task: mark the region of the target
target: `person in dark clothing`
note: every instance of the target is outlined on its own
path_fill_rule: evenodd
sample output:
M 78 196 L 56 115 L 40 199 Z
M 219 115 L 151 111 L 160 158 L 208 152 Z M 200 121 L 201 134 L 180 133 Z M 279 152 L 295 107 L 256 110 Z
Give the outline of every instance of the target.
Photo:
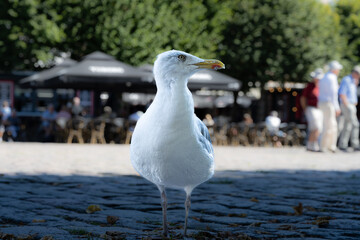
M 305 114 L 308 125 L 309 134 L 306 149 L 309 151 L 320 151 L 318 138 L 322 129 L 322 124 L 323 120 L 322 113 L 317 107 L 319 92 L 318 84 L 320 79 L 324 76 L 322 69 L 318 69 L 310 74 L 313 80 L 313 81 L 309 83 L 303 90 L 300 98 L 300 102 L 302 109 L 304 109 Z

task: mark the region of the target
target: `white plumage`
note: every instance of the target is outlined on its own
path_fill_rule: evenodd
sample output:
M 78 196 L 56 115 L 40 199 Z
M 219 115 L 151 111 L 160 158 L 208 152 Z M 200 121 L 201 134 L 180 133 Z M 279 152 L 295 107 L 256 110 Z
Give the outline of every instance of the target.
M 166 199 L 165 188 L 184 189 L 187 195 L 185 204 L 186 210 L 184 233 L 186 236 L 187 220 L 188 213 L 190 206 L 190 196 L 193 189 L 213 176 L 214 170 L 214 154 L 207 128 L 203 123 L 194 113 L 194 106 L 191 93 L 187 87 L 188 78 L 200 68 L 210 68 L 215 69 L 224 68 L 224 64 L 216 60 L 204 60 L 184 52 L 173 50 L 158 55 L 154 65 L 154 73 L 157 89 L 157 93 L 153 102 L 145 113 L 138 121 L 131 140 L 131 161 L 137 172 L 157 186 L 161 192 L 163 212 L 163 234 L 167 236 L 166 209 Z

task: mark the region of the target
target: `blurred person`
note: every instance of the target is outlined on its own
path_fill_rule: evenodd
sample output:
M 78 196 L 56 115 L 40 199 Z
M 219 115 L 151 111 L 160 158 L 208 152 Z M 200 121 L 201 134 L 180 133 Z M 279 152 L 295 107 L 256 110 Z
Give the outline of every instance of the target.
M 321 134 L 320 151 L 324 151 L 329 150 L 334 153 L 336 152 L 337 134 L 337 124 L 336 117 L 340 115 L 341 112 L 338 100 L 338 88 L 339 88 L 337 79 L 340 71 L 343 67 L 338 61 L 333 61 L 328 64 L 329 70 L 319 82 L 319 87 L 318 108 L 322 111 L 323 117 L 323 130 Z
M 128 119 L 130 122 L 134 122 L 136 123 L 144 113 L 145 112 L 139 111 L 137 111 L 131 114 L 130 115 Z
M 339 149 L 343 151 L 347 151 L 348 147 L 349 139 L 351 144 L 351 145 L 355 151 L 360 151 L 359 144 L 359 122 L 357 116 L 357 110 L 356 106 L 358 102 L 357 93 L 357 87 L 359 83 L 360 71 L 360 66 L 355 66 L 350 74 L 344 77 L 341 82 L 339 90 L 339 94 L 340 104 L 341 111 L 344 118 L 344 125 L 343 130 L 340 135 L 339 142 Z
M 74 116 L 79 116 L 83 114 L 83 110 L 84 110 L 82 106 L 81 105 L 81 101 L 79 97 L 74 97 L 73 99 L 73 103 L 71 111 Z
M 309 75 L 312 77 L 312 82 L 308 83 L 302 92 L 300 99 L 301 106 L 305 113 L 305 116 L 307 121 L 309 134 L 306 147 L 307 151 L 318 151 L 320 150 L 318 142 L 319 135 L 322 130 L 323 118 L 321 110 L 317 108 L 319 92 L 319 88 L 318 87 L 320 79 L 324 76 L 322 69 L 318 68 L 313 72 Z
M 249 125 L 253 124 L 253 120 L 250 114 L 249 113 L 245 113 L 243 116 L 243 121 L 245 125 Z
M 9 102 L 7 101 L 3 101 L 1 110 L 1 114 L 2 118 L 1 119 L 2 121 L 6 121 L 9 116 L 10 118 L 11 112 L 11 107 L 9 106 Z
M 214 130 L 215 122 L 212 117 L 211 114 L 207 113 L 209 114 L 206 114 L 204 120 L 203 118 L 203 123 L 205 124 L 209 131 L 210 136 L 213 136 L 214 134 Z
M 266 127 L 271 135 L 276 147 L 281 147 L 282 145 L 279 139 L 281 137 L 285 137 L 285 133 L 284 132 L 280 130 L 281 119 L 278 116 L 278 112 L 276 111 L 271 111 L 269 115 L 269 116 L 266 117 L 265 121 Z
M 8 101 L 3 101 L 2 106 L 0 113 L 0 118 L 1 116 L 0 123 L 0 141 L 1 143 L 3 139 L 2 138 L 5 131 L 5 127 L 4 124 L 5 122 L 11 114 L 11 109 Z
M 103 114 L 101 116 L 102 119 L 106 121 L 110 121 L 112 119 L 116 117 L 116 116 L 113 112 L 111 107 L 109 106 L 105 106 L 103 109 Z
M 4 124 L 8 137 L 8 142 L 11 138 L 11 141 L 15 141 L 17 139 L 19 130 L 20 130 L 21 122 L 17 114 L 15 109 L 13 109 L 10 116 L 7 119 Z
M 266 117 L 265 122 L 266 126 L 270 133 L 275 134 L 279 131 L 280 126 L 281 122 L 281 120 L 278 116 L 278 113 L 275 111 L 271 111 L 269 115 L 269 116 Z
M 3 140 L 3 135 L 5 131 L 5 129 L 4 125 L 0 124 L 0 144 Z
M 49 104 L 46 111 L 44 111 L 41 118 L 42 120 L 41 127 L 44 132 L 45 136 L 45 138 L 47 138 L 51 137 L 52 134 L 55 127 L 55 123 L 57 114 L 55 111 L 54 106 L 51 104 Z
M 137 123 L 137 122 L 144 113 L 145 112 L 139 111 L 137 111 L 129 115 L 128 120 L 128 129 L 127 131 L 125 143 L 128 144 L 130 143 L 131 137 Z
M 103 114 L 102 112 L 101 116 L 97 119 L 103 122 L 105 122 L 104 132 L 104 136 L 105 140 L 109 140 L 109 142 L 114 142 L 115 138 L 118 138 L 117 134 L 119 130 L 119 126 L 123 124 L 123 121 L 121 120 L 116 120 L 116 114 L 112 109 L 110 106 L 105 106 L 103 109 Z
M 204 124 L 208 127 L 213 127 L 215 123 L 211 115 L 212 114 L 206 114 L 204 119 L 203 120 Z
M 60 111 L 57 113 L 56 118 L 56 122 L 59 127 L 60 125 L 60 128 L 65 129 L 67 122 L 71 119 L 71 115 L 66 105 L 62 105 Z
M 56 118 L 56 119 L 61 118 L 66 118 L 64 119 L 69 120 L 71 117 L 71 115 L 66 105 L 62 105 L 59 112 L 57 113 Z
M 221 127 L 220 128 L 229 124 L 230 120 L 230 118 L 224 115 L 221 114 L 213 118 L 215 123 L 217 127 Z

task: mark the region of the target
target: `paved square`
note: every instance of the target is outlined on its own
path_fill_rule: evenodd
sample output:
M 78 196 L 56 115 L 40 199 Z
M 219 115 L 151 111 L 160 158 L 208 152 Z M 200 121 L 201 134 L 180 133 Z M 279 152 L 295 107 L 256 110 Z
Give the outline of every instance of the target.
M 280 239 L 360 239 L 360 153 L 341 153 L 331 154 L 309 153 L 301 148 L 267 148 L 215 147 L 217 176 L 194 190 L 190 214 L 189 229 L 190 238 L 201 239 Z M 0 238 L 55 239 L 161 239 L 161 210 L 159 193 L 156 187 L 136 174 L 130 165 L 128 145 L 76 145 L 26 143 L 0 144 Z M 169 207 L 168 214 L 171 236 L 175 239 L 181 238 L 184 215 L 184 205 L 185 195 L 182 191 L 168 190 Z

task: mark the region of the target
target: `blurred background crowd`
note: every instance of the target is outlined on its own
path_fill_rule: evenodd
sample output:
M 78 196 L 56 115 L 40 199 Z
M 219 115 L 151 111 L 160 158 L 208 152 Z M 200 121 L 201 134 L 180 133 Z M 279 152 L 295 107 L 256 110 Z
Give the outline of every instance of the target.
M 102 143 L 130 143 L 132 131 L 137 120 L 150 104 L 156 91 L 152 74 L 152 64 L 157 54 L 170 49 L 179 49 L 204 58 L 218 58 L 226 64 L 226 69 L 220 73 L 200 72 L 189 81 L 189 88 L 193 93 L 196 113 L 207 124 L 214 143 L 218 145 L 271 146 L 305 146 L 308 151 L 329 151 L 358 149 L 359 98 L 358 83 L 360 56 L 360 1 L 354 0 L 329 1 L 319 0 L 231 0 L 184 0 L 180 1 L 150 0 L 143 1 L 117 0 L 94 0 L 90 1 L 72 0 L 6 0 L 0 2 L 0 59 L 0 108 L 1 112 L 0 141 L 24 141 Z

